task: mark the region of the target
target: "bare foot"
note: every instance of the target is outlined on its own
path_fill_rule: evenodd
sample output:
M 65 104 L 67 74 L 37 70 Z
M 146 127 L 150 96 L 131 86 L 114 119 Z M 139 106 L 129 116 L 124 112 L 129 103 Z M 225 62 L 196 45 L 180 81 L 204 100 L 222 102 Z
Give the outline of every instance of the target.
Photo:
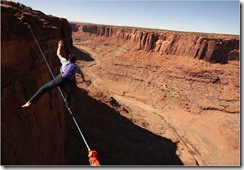
M 22 105 L 22 107 L 28 107 L 31 103 L 28 101 L 26 104 Z

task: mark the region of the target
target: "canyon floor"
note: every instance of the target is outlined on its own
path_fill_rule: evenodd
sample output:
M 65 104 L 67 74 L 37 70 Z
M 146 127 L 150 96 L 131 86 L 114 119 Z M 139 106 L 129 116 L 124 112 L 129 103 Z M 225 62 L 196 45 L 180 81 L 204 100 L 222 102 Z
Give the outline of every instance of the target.
M 109 96 L 117 103 L 121 111 L 120 114 L 137 126 L 147 130 L 154 134 L 168 139 L 175 143 L 177 147 L 176 152 L 183 165 L 218 166 L 240 166 L 240 130 L 239 89 L 239 61 L 231 61 L 227 64 L 223 65 L 219 64 L 211 64 L 205 61 L 186 57 L 170 56 L 161 56 L 157 54 L 145 52 L 138 49 L 128 42 L 127 43 L 119 42 L 114 39 L 107 39 L 103 37 L 97 37 L 87 34 L 81 34 L 73 32 L 73 38 L 74 51 L 79 58 L 78 64 L 82 69 L 85 75 L 86 82 L 81 82 L 79 77 L 77 77 L 77 83 L 78 87 L 87 91 L 89 95 L 95 98 L 101 97 L 100 92 Z

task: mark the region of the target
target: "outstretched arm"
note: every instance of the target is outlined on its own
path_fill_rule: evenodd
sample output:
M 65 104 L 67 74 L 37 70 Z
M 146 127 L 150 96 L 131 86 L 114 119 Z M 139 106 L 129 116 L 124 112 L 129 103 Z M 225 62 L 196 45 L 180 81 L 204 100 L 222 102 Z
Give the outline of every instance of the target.
M 58 46 L 57 53 L 56 53 L 59 59 L 61 60 L 62 56 L 61 53 L 61 49 L 63 45 L 64 45 L 62 40 L 61 40 L 58 42 Z

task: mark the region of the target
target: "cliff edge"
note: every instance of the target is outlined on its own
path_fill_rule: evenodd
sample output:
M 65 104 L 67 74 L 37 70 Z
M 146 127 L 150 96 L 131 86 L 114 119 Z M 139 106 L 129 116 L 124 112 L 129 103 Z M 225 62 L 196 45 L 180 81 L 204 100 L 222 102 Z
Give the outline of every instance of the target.
M 57 91 L 48 92 L 35 106 L 26 109 L 20 108 L 42 85 L 52 79 L 47 67 L 35 41 L 28 27 L 30 25 L 43 52 L 55 75 L 59 72 L 59 61 L 56 56 L 57 43 L 61 38 L 65 43 L 65 47 L 64 54 L 70 54 L 72 47 L 71 27 L 66 19 L 46 15 L 39 11 L 37 11 L 18 3 L 5 1 L 1 1 L 1 64 L 1 140 L 1 146 L 2 164 L 7 165 L 22 165 L 29 164 L 33 165 L 52 164 L 64 164 L 67 160 L 66 155 L 65 130 L 66 128 L 64 115 L 65 111 L 65 107 L 58 107 L 62 101 Z
M 149 52 L 153 52 L 157 53 L 162 56 L 166 55 L 185 56 L 198 59 L 203 59 L 209 62 L 214 63 L 220 63 L 224 64 L 228 62 L 228 60 L 239 60 L 239 36 L 235 35 L 225 35 L 215 34 L 199 33 L 174 31 L 162 30 L 158 30 L 128 27 L 107 26 L 105 25 L 71 23 L 72 27 L 75 32 L 82 32 L 96 35 L 97 36 L 113 37 L 119 40 L 128 41 L 133 42 L 133 46 L 138 50 L 143 50 Z

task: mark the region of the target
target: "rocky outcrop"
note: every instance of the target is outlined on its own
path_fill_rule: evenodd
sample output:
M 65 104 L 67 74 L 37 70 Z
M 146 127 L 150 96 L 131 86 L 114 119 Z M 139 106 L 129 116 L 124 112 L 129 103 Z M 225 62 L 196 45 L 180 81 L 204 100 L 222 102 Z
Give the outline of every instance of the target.
M 72 97 L 72 108 L 75 117 L 91 148 L 97 150 L 99 154 L 99 160 L 102 165 L 209 165 L 239 165 L 238 159 L 239 153 L 239 120 L 239 68 L 237 63 L 224 65 L 217 64 L 202 68 L 205 62 L 196 60 L 182 60 L 178 55 L 183 55 L 215 62 L 220 61 L 224 63 L 225 58 L 219 56 L 229 53 L 228 59 L 238 60 L 239 56 L 239 48 L 233 48 L 240 39 L 230 36 L 225 37 L 194 34 L 188 35 L 184 33 L 165 32 L 134 28 L 122 28 L 109 26 L 85 27 L 70 24 L 76 32 L 82 32 L 82 36 L 76 37 L 87 51 L 82 52 L 76 49 L 79 59 L 84 59 L 88 66 L 84 71 L 87 78 L 95 76 L 88 85 L 79 82 L 77 86 L 87 86 L 83 89 L 75 87 Z M 33 94 L 37 89 L 52 78 L 28 27 L 31 27 L 49 64 L 55 75 L 58 74 L 60 64 L 55 55 L 58 40 L 63 39 L 65 43 L 63 54 L 69 54 L 72 50 L 71 28 L 66 19 L 49 16 L 18 3 L 3 1 L 1 5 L 2 25 L 1 30 L 2 90 L 1 99 L 2 103 L 1 118 L 1 143 L 2 165 L 83 165 L 88 163 L 86 148 L 72 119 L 64 106 L 58 90 L 54 89 L 46 94 L 33 106 L 24 109 L 20 108 Z M 116 101 L 116 98 L 109 96 L 113 93 L 120 95 L 154 105 L 159 105 L 169 115 L 155 115 L 154 110 L 149 110 L 144 114 L 136 109 L 133 113 L 131 108 Z M 199 122 L 192 119 L 184 120 L 186 113 L 191 118 L 191 113 L 199 117 Z M 215 133 L 211 134 L 211 138 L 207 137 L 205 132 L 214 132 L 213 129 L 221 130 L 215 139 Z M 200 122 L 200 115 L 208 113 L 206 122 Z M 216 123 L 216 129 L 205 125 L 209 121 Z M 168 111 L 173 108 L 184 109 L 172 114 Z M 215 111 L 221 113 L 222 119 L 214 115 Z M 178 114 L 167 123 L 165 116 L 172 117 Z M 188 128 L 191 124 L 199 125 Z M 221 136 L 221 140 L 217 139 L 219 134 Z M 98 82 L 100 77 L 103 83 Z M 89 56 L 94 54 L 94 59 Z M 150 53 L 157 55 L 146 55 Z M 131 46 L 134 50 L 130 51 Z
M 121 114 L 139 126 L 149 130 L 154 133 L 171 140 L 177 143 L 177 154 L 184 165 L 217 166 L 228 165 L 233 166 L 240 165 L 240 125 L 240 65 L 239 61 L 230 61 L 226 64 L 211 63 L 185 56 L 169 55 L 159 55 L 158 53 L 135 49 L 133 42 L 120 40 L 115 36 L 108 37 L 84 32 L 73 32 L 74 45 L 80 49 L 91 55 L 95 60 L 83 63 L 83 70 L 86 75 L 91 77 L 91 83 L 97 88 L 105 91 L 114 97 L 114 99 L 125 105 L 128 112 Z M 88 88 L 88 91 L 95 91 Z M 129 129 L 129 133 L 133 132 Z M 143 150 L 142 147 L 138 150 Z
M 71 24 L 74 31 L 80 31 L 85 33 L 94 34 L 97 36 L 116 37 L 118 40 L 129 41 L 133 42 L 135 47 L 140 50 L 144 50 L 148 52 L 155 52 L 161 55 L 169 55 L 186 56 L 199 59 L 203 59 L 209 62 L 214 63 L 220 63 L 224 64 L 228 62 L 228 60 L 239 60 L 239 36 L 229 35 L 208 34 L 198 33 L 193 33 L 179 32 L 160 30 L 153 30 L 137 28 L 122 27 L 110 26 L 99 25 L 85 24 Z
M 53 91 L 44 95 L 37 104 L 33 107 L 22 109 L 21 105 L 25 103 L 35 92 L 38 88 L 52 79 L 50 74 L 28 26 L 29 25 L 33 31 L 47 60 L 56 76 L 59 71 L 59 61 L 56 56 L 57 43 L 61 38 L 65 43 L 64 54 L 69 54 L 72 49 L 71 27 L 66 19 L 46 15 L 39 11 L 34 10 L 18 3 L 5 1 L 1 1 L 1 20 L 2 24 L 1 29 L 1 104 L 1 143 L 2 165 L 22 165 L 29 164 L 33 165 L 54 164 L 64 164 L 66 161 L 65 123 L 64 112 L 64 107 L 57 107 L 63 102 L 57 91 Z
M 1 45 L 2 54 L 1 55 L 2 82 L 1 86 L 2 90 L 1 99 L 2 104 L 1 117 L 1 165 L 88 165 L 87 150 L 75 125 L 72 118 L 65 108 L 61 97 L 57 89 L 54 89 L 44 95 L 36 104 L 24 109 L 21 107 L 35 92 L 39 87 L 52 79 L 47 67 L 27 25 L 27 22 L 31 27 L 49 64 L 55 75 L 59 73 L 60 64 L 56 56 L 57 43 L 60 38 L 65 42 L 64 50 L 64 54 L 70 53 L 72 49 L 71 29 L 66 19 L 49 16 L 18 3 L 3 1 L 1 5 L 2 24 L 1 31 L 2 40 Z M 105 92 L 98 91 L 94 86 L 88 86 L 89 92 L 76 87 L 72 93 L 72 110 L 77 122 L 85 136 L 88 143 L 91 148 L 97 150 L 99 154 L 99 160 L 102 165 L 141 165 L 145 164 L 150 165 L 182 165 L 182 162 L 176 154 L 177 145 L 172 140 L 157 135 L 147 130 L 136 125 L 120 114 L 128 112 L 114 99 Z M 73 51 L 78 52 L 77 57 L 92 61 L 89 55 L 77 49 Z

